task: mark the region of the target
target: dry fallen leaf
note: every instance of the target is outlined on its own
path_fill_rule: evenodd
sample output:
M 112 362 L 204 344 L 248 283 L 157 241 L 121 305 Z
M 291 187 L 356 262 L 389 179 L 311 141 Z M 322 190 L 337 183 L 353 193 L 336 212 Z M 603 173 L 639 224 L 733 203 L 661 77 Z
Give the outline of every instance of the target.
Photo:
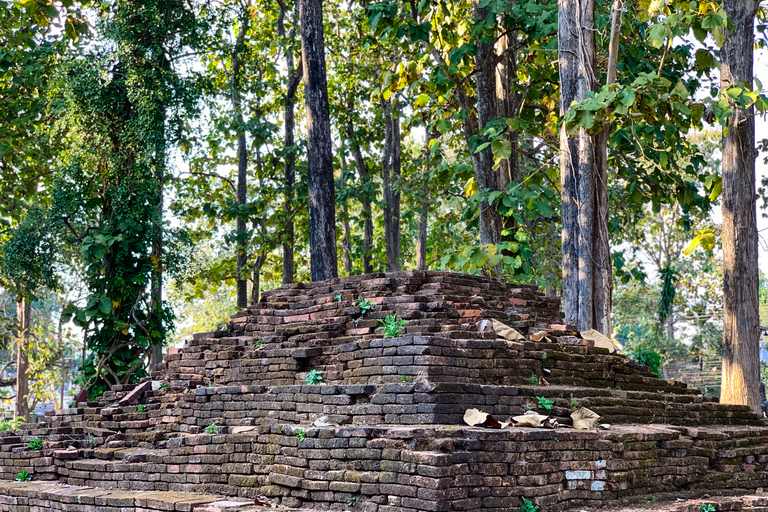
M 276 505 L 274 501 L 262 495 L 259 495 L 254 499 L 255 505 L 271 507 L 272 508 L 276 507 Z
M 533 342 L 538 342 L 543 340 L 550 341 L 547 336 L 547 332 L 545 331 L 539 331 L 529 336 L 531 337 L 530 338 Z
M 323 416 L 314 420 L 313 425 L 316 427 L 337 427 L 340 425 L 339 424 L 332 421 L 331 420 L 328 416 Z
M 512 419 L 516 422 L 515 427 L 535 427 L 539 428 L 543 426 L 543 422 L 549 418 L 549 417 L 545 415 L 541 415 L 531 411 L 525 414 L 520 416 L 513 417 Z
M 616 347 L 612 340 L 598 331 L 594 329 L 589 330 L 580 332 L 581 338 L 593 341 L 595 347 L 608 349 L 611 353 L 616 352 Z
M 538 384 L 541 386 L 550 386 L 550 383 L 542 376 L 540 376 L 539 379 Z
M 574 429 L 591 429 L 595 428 L 600 418 L 598 414 L 584 407 L 581 407 L 570 415 L 573 420 Z
M 514 341 L 518 341 L 525 340 L 525 336 L 520 333 L 514 329 L 499 321 L 495 319 L 492 319 L 492 326 L 493 330 L 498 336 L 508 340 Z
M 474 409 L 466 409 L 463 420 L 470 426 L 480 426 L 497 429 L 502 428 L 502 424 L 493 416 L 473 408 Z

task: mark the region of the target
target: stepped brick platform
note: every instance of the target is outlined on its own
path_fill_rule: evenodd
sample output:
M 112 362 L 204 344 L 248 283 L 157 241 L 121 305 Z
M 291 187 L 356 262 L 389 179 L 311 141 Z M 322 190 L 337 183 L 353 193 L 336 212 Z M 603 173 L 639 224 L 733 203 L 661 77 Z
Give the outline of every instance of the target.
M 563 322 L 558 299 L 543 296 L 536 287 L 511 285 L 500 280 L 436 272 L 405 272 L 348 277 L 265 292 L 260 303 L 234 316 L 229 330 L 195 335 L 183 349 L 170 352 L 151 380 L 138 385 L 115 386 L 98 401 L 47 415 L 43 423 L 0 434 L 0 480 L 12 480 L 22 471 L 32 475 L 32 483 L 0 485 L 0 510 L 72 510 L 73 496 L 99 495 L 105 509 L 163 510 L 177 499 L 173 493 L 201 493 L 199 506 L 248 511 L 258 496 L 267 496 L 284 508 L 381 512 L 518 510 L 526 497 L 548 512 L 601 507 L 617 508 L 651 498 L 697 498 L 708 492 L 743 496 L 768 485 L 768 426 L 746 407 L 715 403 L 684 384 L 657 378 L 647 368 L 597 347 Z M 552 401 L 551 415 L 563 425 L 554 429 L 512 428 L 497 430 L 469 427 L 462 420 L 465 409 L 476 408 L 504 419 L 538 407 L 543 397 Z M 598 413 L 611 428 L 587 431 L 568 428 L 571 412 L 582 405 Z M 377 320 L 393 314 L 408 321 L 400 336 L 384 339 Z M 494 318 L 520 331 L 525 340 L 501 340 L 488 326 Z M 734 498 L 717 510 L 761 510 L 762 500 Z M 306 385 L 303 381 L 310 369 L 322 372 L 321 385 Z M 36 437 L 43 441 L 43 450 L 30 450 L 27 443 Z M 177 510 L 191 510 L 179 497 Z M 358 297 L 372 304 L 363 312 Z M 120 505 L 127 494 L 134 505 Z M 212 503 L 229 500 L 228 508 Z

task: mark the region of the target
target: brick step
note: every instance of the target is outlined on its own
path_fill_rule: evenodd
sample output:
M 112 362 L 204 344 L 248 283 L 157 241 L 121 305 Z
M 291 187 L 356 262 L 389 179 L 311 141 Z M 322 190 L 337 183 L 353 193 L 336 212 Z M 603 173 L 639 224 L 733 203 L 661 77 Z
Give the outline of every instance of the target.
M 730 511 L 751 512 L 768 512 L 768 494 L 761 493 L 743 496 L 708 496 L 696 499 L 684 499 L 674 496 L 660 496 L 652 502 L 623 507 L 614 510 L 613 512 L 700 512 L 711 506 L 718 512 Z M 591 512 L 601 510 L 599 506 L 594 507 L 579 507 L 578 512 Z
M 0 509 L 18 512 L 51 512 L 55 511 L 76 512 L 123 512 L 127 510 L 134 510 L 166 512 L 178 511 L 183 512 L 262 512 L 275 509 L 254 505 L 254 499 L 224 497 L 216 495 L 185 492 L 137 492 L 117 489 L 97 489 L 92 487 L 65 485 L 57 483 L 35 482 L 24 482 L 20 483 L 0 482 Z M 281 509 L 287 512 L 300 512 L 295 509 Z M 302 512 L 313 512 L 303 508 Z

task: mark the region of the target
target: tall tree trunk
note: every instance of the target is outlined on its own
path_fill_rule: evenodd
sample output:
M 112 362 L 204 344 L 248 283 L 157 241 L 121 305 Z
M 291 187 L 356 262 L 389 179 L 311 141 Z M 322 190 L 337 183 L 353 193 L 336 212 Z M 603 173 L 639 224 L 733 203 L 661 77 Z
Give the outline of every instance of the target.
M 235 113 L 235 120 L 239 134 L 237 140 L 237 161 L 238 165 L 236 198 L 239 206 L 244 207 L 247 202 L 247 171 L 248 157 L 244 118 L 242 112 L 242 102 L 240 88 L 240 76 L 241 70 L 240 55 L 244 48 L 245 37 L 249 28 L 250 20 L 248 11 L 244 7 L 240 22 L 240 28 L 231 57 L 231 99 Z M 238 309 L 245 309 L 248 304 L 247 278 L 245 273 L 247 265 L 246 232 L 246 221 L 241 210 L 236 217 L 236 273 L 237 305 Z
M 760 381 L 759 354 L 759 288 L 755 192 L 755 129 L 753 108 L 745 109 L 733 103 L 733 112 L 728 121 L 727 133 L 723 139 L 722 162 L 722 201 L 724 280 L 723 362 L 721 402 L 747 405 L 755 412 L 760 412 L 759 385 Z M 725 0 L 723 5 L 734 28 L 727 31 L 722 53 L 720 72 L 722 89 L 744 82 L 750 90 L 753 84 L 754 19 L 758 6 L 758 0 Z
M 435 134 L 430 134 L 427 138 L 424 150 L 424 165 L 425 169 L 422 190 L 420 197 L 419 222 L 419 228 L 415 251 L 416 255 L 416 270 L 428 270 L 426 259 L 427 253 L 428 227 L 429 201 L 429 180 L 431 168 L 431 143 L 435 138 Z
M 496 57 L 493 39 L 481 33 L 476 40 L 477 53 L 476 58 L 476 94 L 477 118 L 479 141 L 485 140 L 482 135 L 487 123 L 496 118 Z M 480 215 L 479 220 L 481 244 L 496 244 L 501 243 L 502 219 L 495 206 L 484 199 L 480 205 Z M 486 193 L 500 190 L 500 186 L 498 173 L 493 169 L 493 155 L 489 147 L 478 153 L 474 160 L 475 166 L 475 176 L 480 192 Z M 475 8 L 475 20 L 484 20 L 489 14 L 489 7 L 483 7 L 478 1 Z M 499 274 L 502 270 L 502 266 L 500 262 L 493 270 Z
M 594 276 L 593 293 L 594 299 L 592 324 L 594 328 L 607 336 L 611 336 L 612 294 L 613 289 L 612 272 L 612 260 L 608 227 L 608 207 L 609 201 L 607 183 L 608 168 L 607 161 L 607 146 L 611 127 L 609 123 L 603 122 L 602 130 L 596 137 L 595 169 L 596 173 L 595 179 L 594 238 Z M 614 0 L 611 12 L 611 30 L 610 34 L 606 86 L 615 83 L 616 79 L 622 9 L 622 0 Z
M 295 234 L 293 216 L 293 204 L 295 192 L 295 169 L 296 161 L 295 140 L 295 105 L 297 89 L 302 77 L 302 66 L 300 61 L 299 69 L 295 69 L 293 50 L 290 45 L 286 45 L 285 54 L 286 65 L 288 76 L 288 85 L 285 97 L 284 118 L 284 131 L 286 159 L 284 170 L 284 223 L 282 237 L 282 285 L 293 283 L 295 274 L 294 263 L 294 252 Z M 286 10 L 285 2 L 279 1 L 280 11 L 278 18 L 278 34 L 281 38 L 285 38 L 285 28 L 284 21 Z M 294 22 L 289 37 L 292 42 L 295 37 L 295 27 L 298 20 L 298 0 L 294 5 Z
M 371 203 L 369 189 L 371 184 L 369 174 L 363 156 L 359 142 L 355 134 L 354 127 L 350 120 L 347 128 L 348 132 L 348 136 L 351 142 L 353 155 L 357 171 L 364 189 L 360 199 L 363 212 L 364 231 L 363 246 L 363 273 L 373 273 L 371 254 L 373 240 L 373 227 Z M 351 117 L 351 107 L 349 110 Z
M 162 314 L 162 291 L 163 269 L 162 261 L 163 245 L 163 211 L 165 158 L 163 153 L 158 174 L 157 192 L 158 198 L 153 225 L 153 237 L 151 251 L 156 268 L 152 272 L 151 280 L 150 301 L 150 309 L 155 316 L 160 318 Z M 155 340 L 151 339 L 149 349 L 149 372 L 154 371 L 157 365 L 162 363 L 163 347 L 164 339 Z
M 309 231 L 311 276 L 312 282 L 334 278 L 338 276 L 335 228 L 335 198 L 333 172 L 332 150 L 323 30 L 322 0 L 300 0 L 302 51 L 306 104 L 308 184 L 309 208 Z
M 28 357 L 29 339 L 31 323 L 31 304 L 29 299 L 20 297 L 17 301 L 17 319 L 19 326 L 19 334 L 17 342 L 17 366 L 16 389 L 16 401 L 15 405 L 14 418 L 19 418 L 27 422 L 29 421 L 29 365 Z
M 516 32 L 500 36 L 497 52 L 500 57 L 496 70 L 496 97 L 497 117 L 514 118 L 518 116 L 519 102 L 518 95 L 512 93 L 512 87 L 517 81 L 517 55 L 514 46 L 516 42 Z M 512 147 L 512 152 L 510 158 L 502 161 L 499 167 L 499 187 L 504 190 L 511 181 L 521 182 L 521 178 L 519 169 L 518 146 L 518 131 L 514 130 L 509 133 L 508 139 Z
M 584 331 L 593 327 L 594 290 L 594 268 L 593 261 L 595 228 L 595 146 L 593 138 L 582 128 L 576 136 L 569 136 L 564 125 L 560 135 L 560 161 L 563 230 L 562 235 L 563 267 L 563 299 L 566 321 Z M 571 103 L 585 99 L 595 84 L 595 66 L 594 5 L 592 0 L 559 0 L 559 29 L 558 33 L 560 78 L 560 114 L 564 115 Z
M 393 98 L 393 103 L 382 99 L 383 110 L 385 125 L 385 135 L 382 170 L 384 203 L 384 224 L 386 247 L 386 263 L 387 271 L 400 271 L 400 191 L 401 155 L 400 132 L 400 120 L 397 114 L 397 100 Z
M 351 242 L 351 232 L 349 218 L 349 209 L 346 199 L 345 199 L 342 206 L 342 218 L 343 231 L 342 242 L 344 266 L 346 275 L 352 275 Z M 340 187 L 343 191 L 346 181 L 344 173 L 347 167 L 347 162 L 343 146 L 342 147 L 340 153 L 340 158 L 342 169 Z

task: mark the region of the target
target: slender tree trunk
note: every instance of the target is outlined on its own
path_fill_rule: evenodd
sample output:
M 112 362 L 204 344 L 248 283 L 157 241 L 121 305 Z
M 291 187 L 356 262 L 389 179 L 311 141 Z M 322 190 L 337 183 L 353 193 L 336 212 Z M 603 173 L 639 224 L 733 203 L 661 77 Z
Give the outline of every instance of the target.
M 344 266 L 346 275 L 352 275 L 351 240 L 351 232 L 349 218 L 349 208 L 346 200 L 342 203 L 343 230 L 342 245 Z M 344 152 L 343 145 L 340 154 L 340 159 L 342 167 L 342 172 L 340 184 L 340 188 L 343 190 L 346 182 L 344 172 L 347 167 L 347 161 Z
M 420 200 L 419 221 L 419 228 L 415 251 L 416 255 L 416 266 L 417 270 L 427 270 L 427 251 L 428 229 L 429 203 L 429 183 L 431 167 L 431 143 L 435 138 L 435 134 L 430 134 L 427 138 L 424 149 L 424 165 L 425 169 Z
M 566 321 L 584 331 L 593 327 L 594 305 L 594 265 L 595 209 L 596 195 L 595 146 L 593 138 L 582 128 L 576 136 L 570 136 L 563 125 L 560 136 L 560 157 L 563 230 L 562 235 L 563 267 L 563 299 Z M 592 0 L 559 0 L 559 58 L 561 93 L 560 114 L 564 115 L 571 103 L 585 99 L 595 85 L 595 66 L 594 5 Z
M 607 159 L 607 146 L 611 127 L 609 123 L 604 122 L 601 132 L 596 136 L 595 168 L 596 172 L 595 183 L 595 214 L 594 225 L 595 229 L 594 248 L 594 264 L 595 270 L 593 292 L 594 300 L 592 325 L 600 332 L 610 337 L 612 331 L 611 321 L 612 309 L 612 293 L 613 289 L 612 274 L 612 259 L 608 229 L 608 207 L 609 201 L 607 183 L 608 168 Z M 621 25 L 622 5 L 621 0 L 614 0 L 611 12 L 611 27 L 606 85 L 612 85 L 616 80 L 620 29 Z
M 722 194 L 724 285 L 723 362 L 721 402 L 748 405 L 755 413 L 760 411 L 759 385 L 760 381 L 759 356 L 759 310 L 758 239 L 756 224 L 755 181 L 755 129 L 753 108 L 745 109 L 734 104 L 723 143 L 722 158 Z M 754 18 L 758 7 L 757 0 L 725 0 L 723 5 L 734 28 L 727 31 L 722 53 L 720 72 L 722 89 L 744 82 L 751 90 L 753 83 Z
M 245 37 L 249 28 L 250 20 L 248 13 L 244 8 L 240 21 L 240 27 L 235 46 L 231 55 L 231 99 L 235 113 L 235 120 L 239 134 L 237 140 L 237 161 L 238 165 L 236 198 L 239 206 L 244 207 L 247 202 L 247 173 L 248 157 L 244 118 L 242 112 L 242 104 L 240 88 L 240 78 L 241 70 L 240 55 L 244 48 Z M 246 232 L 246 220 L 243 216 L 242 212 L 238 212 L 236 223 L 236 271 L 237 305 L 238 309 L 245 309 L 248 304 L 248 296 L 246 270 L 247 265 Z
M 155 213 L 155 220 L 153 224 L 153 237 L 151 251 L 156 268 L 152 272 L 151 280 L 150 301 L 150 311 L 159 318 L 162 314 L 162 291 L 163 269 L 162 261 L 163 245 L 163 214 L 164 182 L 165 158 L 163 153 L 161 162 L 158 180 L 158 201 Z M 164 339 L 154 340 L 150 340 L 149 353 L 149 372 L 154 371 L 157 365 L 162 362 Z
M 364 189 L 360 199 L 363 212 L 364 233 L 363 244 L 363 273 L 373 273 L 371 254 L 373 240 L 373 227 L 371 201 L 369 190 L 371 184 L 369 174 L 363 156 L 359 142 L 355 134 L 354 127 L 351 121 L 348 125 L 348 136 L 351 142 L 353 155 L 357 171 Z
M 311 276 L 312 282 L 338 277 L 335 225 L 335 202 L 331 134 L 326 74 L 325 51 L 323 33 L 322 0 L 300 0 L 302 52 L 306 105 L 308 182 L 309 208 L 309 231 Z
M 31 323 L 31 304 L 29 299 L 19 298 L 17 301 L 17 319 L 19 326 L 19 336 L 17 342 L 17 367 L 16 390 L 16 399 L 14 417 L 22 419 L 28 423 L 30 414 L 29 405 L 29 367 L 28 354 L 29 338 Z
M 296 161 L 295 138 L 295 105 L 297 89 L 302 77 L 301 64 L 299 62 L 299 69 L 295 69 L 293 49 L 287 44 L 285 51 L 285 57 L 288 76 L 288 86 L 285 97 L 284 120 L 284 131 L 286 156 L 284 180 L 284 224 L 282 236 L 283 268 L 282 273 L 282 285 L 293 283 L 295 274 L 294 263 L 294 253 L 295 233 L 293 217 L 293 204 L 295 193 L 295 169 Z M 286 36 L 284 22 L 286 7 L 283 1 L 279 2 L 280 10 L 278 21 L 278 34 L 281 38 Z M 298 0 L 294 5 L 294 23 L 289 35 L 291 42 L 295 37 L 295 27 L 298 20 Z
M 500 36 L 497 53 L 500 57 L 499 63 L 496 68 L 496 95 L 497 117 L 510 118 L 516 118 L 518 114 L 519 102 L 518 95 L 512 93 L 512 87 L 517 81 L 517 58 L 516 49 L 509 47 L 516 44 L 516 32 Z M 508 139 L 512 147 L 512 152 L 510 158 L 502 161 L 499 167 L 499 187 L 504 190 L 511 181 L 521 182 L 521 178 L 519 169 L 518 148 L 518 131 L 514 130 L 509 133 Z
M 476 57 L 476 98 L 479 141 L 484 141 L 482 134 L 488 123 L 496 117 L 496 57 L 494 48 L 493 39 L 480 34 L 476 41 L 477 52 Z M 484 199 L 480 205 L 479 225 L 480 229 L 480 244 L 501 244 L 502 220 L 495 206 Z M 476 154 L 474 171 L 479 190 L 484 193 L 500 190 L 500 186 L 498 174 L 493 168 L 493 157 L 490 147 Z M 481 3 L 476 3 L 475 12 L 475 19 L 482 20 L 488 16 L 489 11 L 488 7 L 481 7 Z M 502 265 L 498 264 L 493 270 L 499 274 L 502 270 Z
M 260 272 L 266 260 L 266 255 L 261 254 L 255 258 L 253 265 L 252 271 L 252 275 L 251 304 L 255 306 L 258 302 L 260 297 Z
M 401 166 L 400 121 L 396 111 L 396 100 L 392 103 L 382 100 L 383 111 L 385 124 L 385 136 L 383 158 L 383 174 L 384 216 L 384 224 L 386 247 L 386 263 L 387 271 L 400 271 L 400 194 L 399 185 Z

